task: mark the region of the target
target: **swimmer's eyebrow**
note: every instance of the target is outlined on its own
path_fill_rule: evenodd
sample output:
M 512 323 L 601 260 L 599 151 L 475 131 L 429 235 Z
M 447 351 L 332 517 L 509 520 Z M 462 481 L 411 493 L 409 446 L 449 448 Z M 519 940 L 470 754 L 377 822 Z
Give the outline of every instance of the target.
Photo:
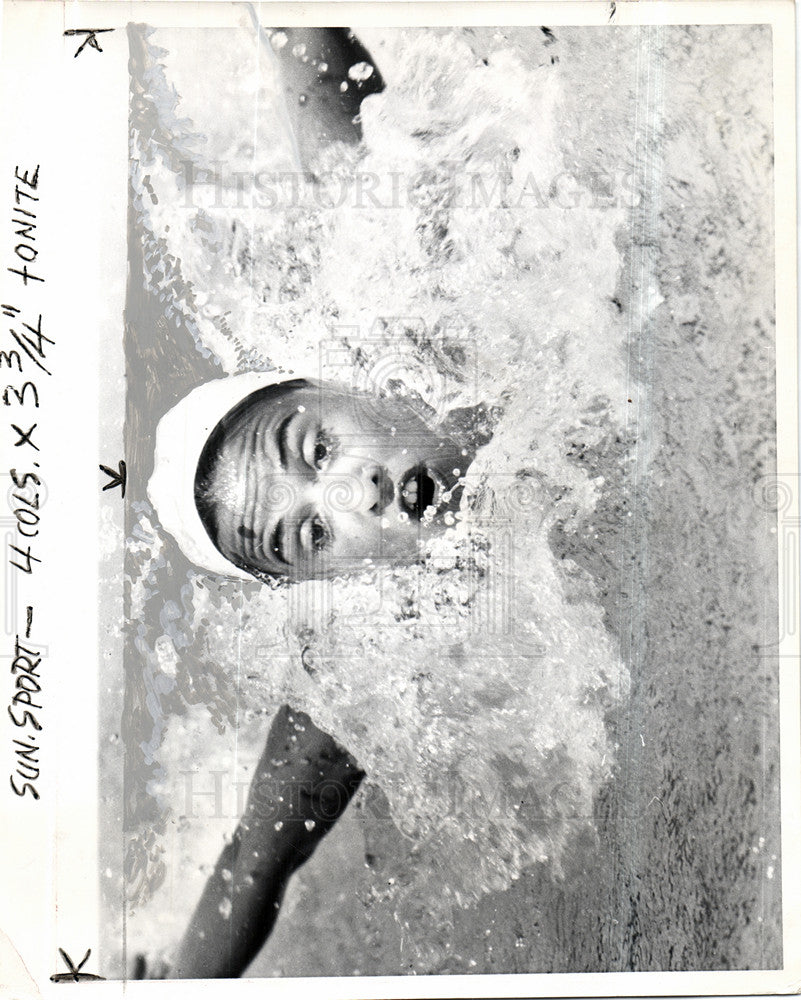
M 281 423 L 277 429 L 276 434 L 280 462 L 283 469 L 286 471 L 289 448 L 289 443 L 288 428 L 296 413 L 292 412 Z
M 287 566 L 292 565 L 285 555 L 285 522 L 284 518 L 278 518 L 275 523 L 271 532 L 269 545 L 271 553 L 277 556 L 280 562 Z

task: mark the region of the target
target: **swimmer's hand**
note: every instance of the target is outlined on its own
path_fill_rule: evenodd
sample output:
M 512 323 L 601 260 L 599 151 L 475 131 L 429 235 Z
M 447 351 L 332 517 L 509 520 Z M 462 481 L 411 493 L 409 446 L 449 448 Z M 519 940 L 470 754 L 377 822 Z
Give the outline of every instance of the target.
M 384 89 L 383 79 L 370 54 L 348 28 L 308 28 L 294 27 L 264 29 L 279 66 L 291 125 L 298 147 L 302 166 L 308 169 L 322 147 L 336 141 L 356 145 L 361 139 L 361 129 L 358 119 L 361 103 L 366 96 Z
M 134 958 L 131 976 L 131 980 L 162 980 L 170 978 L 170 968 L 168 962 L 162 957 L 149 957 L 142 953 L 137 953 Z

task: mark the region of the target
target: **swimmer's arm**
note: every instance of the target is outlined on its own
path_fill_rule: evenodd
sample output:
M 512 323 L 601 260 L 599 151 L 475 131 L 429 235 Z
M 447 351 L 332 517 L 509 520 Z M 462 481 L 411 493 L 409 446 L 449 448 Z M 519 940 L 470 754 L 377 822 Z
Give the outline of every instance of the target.
M 309 169 L 319 149 L 335 141 L 356 144 L 361 140 L 361 129 L 358 117 L 362 100 L 370 94 L 383 90 L 383 79 L 370 54 L 353 33 L 348 28 L 293 28 L 264 29 L 277 61 L 291 124 L 303 168 Z M 367 77 L 366 70 L 354 74 L 358 79 L 352 79 L 349 74 L 350 69 L 362 64 L 373 68 Z
M 284 890 L 290 875 L 311 856 L 319 842 L 342 814 L 364 775 L 353 760 L 332 738 L 315 727 L 307 716 L 284 706 L 275 717 L 251 785 L 247 806 L 231 843 L 225 847 L 206 886 L 180 946 L 169 978 L 220 978 L 241 976 L 266 940 L 275 922 Z

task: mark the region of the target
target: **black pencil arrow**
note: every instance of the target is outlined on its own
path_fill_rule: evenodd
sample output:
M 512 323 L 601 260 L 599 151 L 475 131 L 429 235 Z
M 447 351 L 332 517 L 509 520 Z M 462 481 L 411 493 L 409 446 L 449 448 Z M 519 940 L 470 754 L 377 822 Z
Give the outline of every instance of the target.
M 69 955 L 61 948 L 59 948 L 59 953 L 70 971 L 63 973 L 58 973 L 51 976 L 50 980 L 55 983 L 66 982 L 103 981 L 105 977 L 93 974 L 80 972 L 92 952 L 89 948 L 84 957 L 76 967 Z
M 87 36 L 81 45 L 74 54 L 74 58 L 78 57 L 87 44 L 99 52 L 103 51 L 96 37 L 99 34 L 116 30 L 112 28 L 101 29 L 93 28 L 91 29 L 69 29 L 63 32 L 63 36 L 76 36 L 85 35 Z
M 127 478 L 127 472 L 125 460 L 120 460 L 118 468 L 118 472 L 102 464 L 99 466 L 100 470 L 110 477 L 110 481 L 102 487 L 102 491 L 106 491 L 117 487 L 121 487 L 121 497 L 125 497 Z

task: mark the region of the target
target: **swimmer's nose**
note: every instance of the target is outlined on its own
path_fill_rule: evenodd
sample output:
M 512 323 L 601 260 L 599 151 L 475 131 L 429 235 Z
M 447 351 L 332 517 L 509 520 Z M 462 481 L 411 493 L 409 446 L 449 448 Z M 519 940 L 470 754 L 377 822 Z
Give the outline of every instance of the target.
M 394 484 L 386 469 L 380 466 L 372 466 L 364 470 L 365 506 L 369 513 L 380 516 L 393 501 L 395 494 Z

